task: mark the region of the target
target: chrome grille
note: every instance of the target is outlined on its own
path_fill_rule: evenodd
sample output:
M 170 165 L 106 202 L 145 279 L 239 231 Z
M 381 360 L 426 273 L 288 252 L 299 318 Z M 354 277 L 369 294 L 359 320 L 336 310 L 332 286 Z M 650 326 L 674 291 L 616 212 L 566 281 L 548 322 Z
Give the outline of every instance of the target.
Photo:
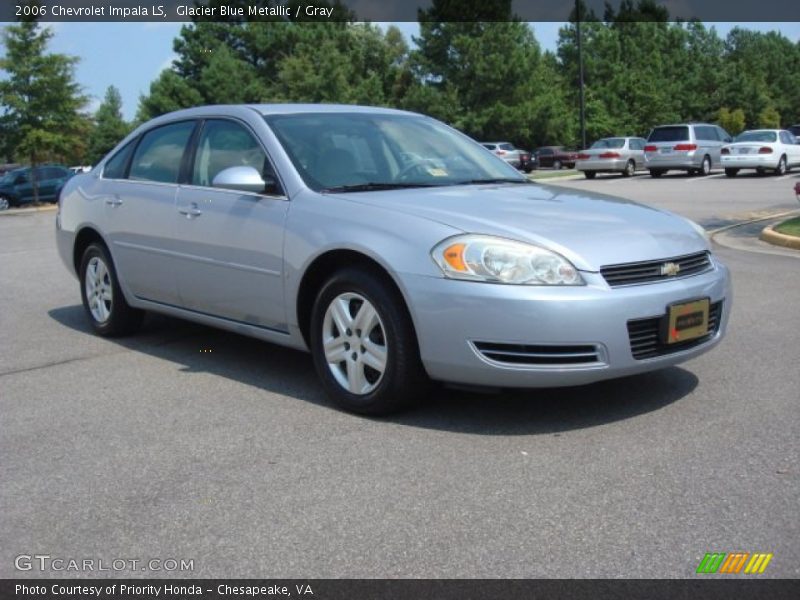
M 628 321 L 627 326 L 631 350 L 633 357 L 638 360 L 656 357 L 692 348 L 709 340 L 718 331 L 722 314 L 722 302 L 710 304 L 709 311 L 708 332 L 705 336 L 681 343 L 669 344 L 663 341 L 664 324 L 667 318 L 666 316 L 641 319 Z
M 535 345 L 481 342 L 474 342 L 475 348 L 486 358 L 496 362 L 518 365 L 570 365 L 600 362 L 597 348 L 593 345 Z
M 600 269 L 601 274 L 611 287 L 647 283 L 693 276 L 711 269 L 711 261 L 707 251 L 694 254 L 657 260 L 605 266 Z M 668 275 L 662 270 L 669 262 L 679 267 L 678 273 L 674 275 Z

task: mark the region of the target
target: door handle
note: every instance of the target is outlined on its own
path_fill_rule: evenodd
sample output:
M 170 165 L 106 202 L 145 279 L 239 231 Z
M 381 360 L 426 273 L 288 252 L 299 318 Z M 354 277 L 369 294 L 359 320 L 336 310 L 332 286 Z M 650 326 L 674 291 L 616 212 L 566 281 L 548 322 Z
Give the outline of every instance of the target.
M 123 204 L 123 202 L 120 198 L 115 196 L 116 197 L 106 199 L 105 202 L 108 205 L 113 207 L 117 207 Z
M 184 215 L 188 218 L 196 217 L 202 215 L 202 211 L 198 207 L 197 203 L 191 203 L 188 208 L 179 208 L 179 213 Z

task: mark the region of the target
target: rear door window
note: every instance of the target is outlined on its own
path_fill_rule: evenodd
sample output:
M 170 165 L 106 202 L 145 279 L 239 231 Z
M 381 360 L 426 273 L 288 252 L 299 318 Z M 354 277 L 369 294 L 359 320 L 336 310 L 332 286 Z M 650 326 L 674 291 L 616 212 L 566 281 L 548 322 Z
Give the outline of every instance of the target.
M 513 145 L 509 143 L 502 143 L 504 144 L 500 144 L 500 148 L 504 150 L 511 151 L 513 151 L 515 149 Z
M 649 142 L 670 142 L 689 141 L 689 130 L 688 126 L 667 126 L 654 128 L 648 139 Z
M 714 127 L 706 126 L 696 126 L 695 129 L 696 139 L 704 141 L 719 141 L 716 131 Z
M 135 152 L 131 166 L 129 178 L 135 180 L 141 180 L 168 183 L 177 183 L 184 154 L 195 125 L 195 121 L 184 121 L 159 127 L 144 134 Z

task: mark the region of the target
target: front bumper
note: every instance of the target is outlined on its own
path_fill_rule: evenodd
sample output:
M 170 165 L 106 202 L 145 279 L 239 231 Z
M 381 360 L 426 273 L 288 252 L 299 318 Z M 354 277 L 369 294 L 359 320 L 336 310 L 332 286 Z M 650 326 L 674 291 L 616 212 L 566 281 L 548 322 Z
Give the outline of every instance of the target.
M 729 168 L 746 169 L 750 168 L 755 169 L 759 168 L 772 169 L 777 168 L 779 156 L 774 154 L 761 155 L 755 154 L 750 155 L 723 155 L 721 158 L 721 164 L 723 168 Z
M 576 170 L 585 171 L 614 172 L 618 171 L 620 172 L 624 171 L 628 162 L 628 159 L 616 158 L 618 159 L 598 159 L 580 160 L 576 161 L 575 166 Z
M 650 284 L 610 288 L 598 273 L 582 273 L 588 285 L 577 287 L 542 287 L 489 284 L 413 275 L 401 275 L 416 327 L 422 361 L 432 379 L 455 383 L 496 387 L 552 387 L 578 385 L 654 370 L 677 364 L 704 353 L 717 344 L 724 335 L 732 304 L 730 280 L 727 268 L 713 258 L 713 269 L 697 276 Z M 712 303 L 723 301 L 718 330 L 708 340 L 689 349 L 642 360 L 632 357 L 627 321 L 663 316 L 669 304 L 708 296 Z M 595 346 L 598 360 L 590 363 L 533 365 L 501 363 L 487 358 L 476 346 L 485 343 L 545 346 Z

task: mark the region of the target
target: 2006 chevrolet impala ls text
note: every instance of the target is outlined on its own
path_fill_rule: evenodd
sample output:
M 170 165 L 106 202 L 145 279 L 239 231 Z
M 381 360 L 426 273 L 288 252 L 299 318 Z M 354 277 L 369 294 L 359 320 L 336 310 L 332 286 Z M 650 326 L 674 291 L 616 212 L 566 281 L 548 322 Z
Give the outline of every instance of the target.
M 364 414 L 385 414 L 423 397 L 430 380 L 493 387 L 543 387 L 576 385 L 658 369 L 685 361 L 710 349 L 722 339 L 732 304 L 728 271 L 711 252 L 702 228 L 682 217 L 617 198 L 538 185 L 464 135 L 429 117 L 390 109 L 328 105 L 204 106 L 171 113 L 138 127 L 89 173 L 74 177 L 63 188 L 57 218 L 57 244 L 65 264 L 78 276 L 85 311 L 95 331 L 104 336 L 132 333 L 148 309 L 309 351 L 325 390 L 340 407 Z

